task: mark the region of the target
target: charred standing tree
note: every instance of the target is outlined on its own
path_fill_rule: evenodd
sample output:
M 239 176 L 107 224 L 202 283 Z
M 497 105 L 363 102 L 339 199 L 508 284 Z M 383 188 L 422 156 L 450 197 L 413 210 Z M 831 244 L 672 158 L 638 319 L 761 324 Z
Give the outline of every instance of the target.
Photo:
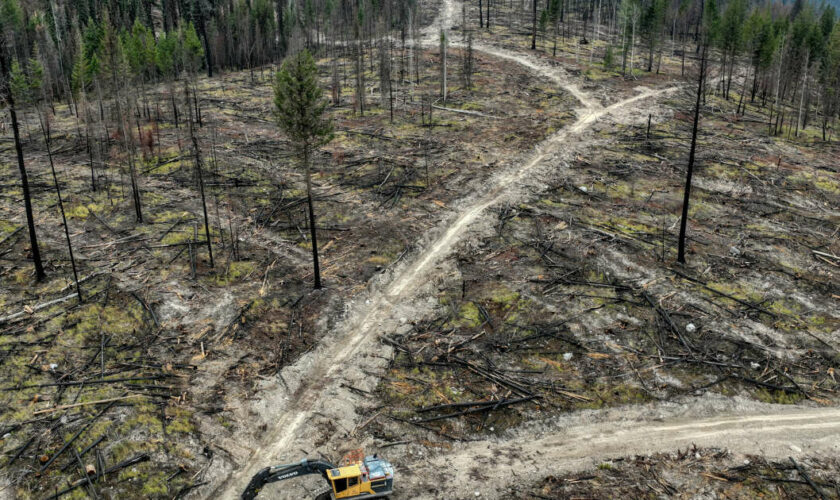
M 463 78 L 464 88 L 469 91 L 472 89 L 472 79 L 475 67 L 473 45 L 473 35 L 471 31 L 467 37 L 465 48 L 463 52 Z
M 538 8 L 537 4 L 538 0 L 533 0 L 532 5 L 532 31 L 531 50 L 536 50 L 537 26 L 537 12 Z
M 205 192 L 205 186 L 203 178 L 203 168 L 200 148 L 195 131 L 193 116 L 192 102 L 190 98 L 189 84 L 185 81 L 185 98 L 188 108 L 188 114 L 189 118 L 188 123 L 194 157 L 194 163 L 196 176 L 201 198 L 204 219 L 205 235 L 209 258 L 209 264 L 212 269 L 214 266 L 214 262 L 209 222 Z M 197 97 L 195 100 L 197 106 Z
M 440 93 L 444 105 L 446 104 L 447 96 L 447 41 L 445 32 L 441 29 L 440 36 L 440 46 L 441 68 L 441 89 Z
M 310 159 L 312 153 L 316 148 L 329 142 L 333 136 L 333 125 L 330 119 L 324 116 L 328 103 L 322 96 L 323 92 L 318 85 L 318 73 L 314 60 L 307 49 L 285 61 L 277 74 L 274 87 L 276 114 L 279 127 L 295 144 L 305 170 L 306 189 L 313 260 L 314 289 L 321 288 L 316 229 L 316 219 L 313 208 Z
M 685 264 L 685 243 L 687 223 L 689 208 L 690 194 L 695 156 L 701 101 L 703 93 L 705 78 L 707 58 L 706 52 L 708 47 L 705 44 L 702 51 L 700 69 L 698 77 L 698 84 L 694 114 L 692 136 L 690 148 L 683 204 L 682 209 L 682 213 L 678 243 L 678 262 Z
M 208 39 L 205 21 L 205 9 L 202 4 L 202 0 L 193 0 L 192 5 L 192 20 L 203 42 L 204 48 L 205 61 L 207 68 L 208 77 L 213 77 L 213 71 L 211 51 L 211 46 Z
M 21 182 L 30 240 L 31 251 L 37 280 L 40 281 L 46 276 L 41 261 L 35 226 L 27 173 L 24 160 L 16 111 L 10 85 L 8 83 L 10 73 L 7 58 L 8 53 L 4 33 L 0 32 L 0 72 L 3 95 L 8 107 L 12 125 L 14 141 L 21 178 Z
M 278 59 L 284 57 L 286 53 L 288 45 L 285 24 L 285 13 L 287 0 L 276 0 L 277 31 L 278 37 L 277 43 L 278 51 Z
M 51 132 L 49 116 L 39 110 L 39 121 L 43 135 L 55 188 L 57 196 L 58 205 L 61 217 L 70 259 L 73 276 L 79 302 L 83 302 L 83 298 L 80 286 L 67 220 L 63 205 L 63 201 L 55 167 L 53 159 L 51 140 Z

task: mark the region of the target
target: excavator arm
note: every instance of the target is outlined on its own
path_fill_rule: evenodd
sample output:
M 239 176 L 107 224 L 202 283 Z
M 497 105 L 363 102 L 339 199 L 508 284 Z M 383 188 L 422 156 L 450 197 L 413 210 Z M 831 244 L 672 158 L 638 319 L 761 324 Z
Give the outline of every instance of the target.
M 265 484 L 285 480 L 304 475 L 315 474 L 320 474 L 327 480 L 327 471 L 335 468 L 335 466 L 323 460 L 311 460 L 305 459 L 300 462 L 269 467 L 263 469 L 254 476 L 253 476 L 246 489 L 241 496 L 242 500 L 253 500 L 258 494 Z

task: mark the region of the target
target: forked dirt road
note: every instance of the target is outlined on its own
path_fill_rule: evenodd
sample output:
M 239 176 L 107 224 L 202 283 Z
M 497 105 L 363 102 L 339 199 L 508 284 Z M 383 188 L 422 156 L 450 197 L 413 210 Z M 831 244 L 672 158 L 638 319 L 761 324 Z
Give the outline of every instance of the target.
M 318 416 L 338 420 L 336 428 L 357 425 L 352 395 L 341 387 L 346 380 L 366 379 L 362 369 L 376 372 L 370 353 L 387 351 L 378 338 L 401 324 L 399 313 L 418 298 L 422 287 L 435 277 L 435 267 L 449 257 L 471 228 L 494 204 L 515 199 L 520 185 L 545 161 L 562 150 L 563 145 L 609 114 L 620 118 L 641 101 L 674 91 L 677 87 L 660 90 L 641 89 L 637 95 L 604 107 L 574 85 L 561 69 L 551 67 L 534 57 L 477 44 L 474 50 L 515 62 L 555 81 L 582 102 L 575 123 L 550 136 L 516 166 L 499 172 L 482 193 L 469 195 L 457 206 L 458 215 L 425 237 L 426 245 L 410 260 L 394 271 L 388 284 L 372 291 L 365 304 L 356 304 L 351 314 L 316 348 L 283 373 L 295 376 L 287 392 L 280 385 L 273 389 L 284 394 L 265 394 L 268 427 L 256 445 L 246 446 L 250 455 L 236 470 L 223 479 L 219 476 L 203 494 L 212 498 L 237 499 L 254 473 L 267 465 L 299 458 L 299 448 L 313 450 L 318 431 L 313 421 Z M 692 443 L 724 446 L 749 452 L 783 453 L 789 445 L 820 452 L 837 451 L 840 428 L 840 410 L 765 407 L 758 415 L 722 416 L 672 422 L 637 421 L 631 425 L 618 418 L 604 418 L 599 424 L 588 418 L 542 436 L 535 430 L 526 437 L 504 441 L 478 441 L 431 459 L 420 459 L 399 479 L 405 487 L 394 498 L 448 498 L 464 496 L 476 490 L 486 491 L 484 498 L 492 498 L 512 481 L 521 481 L 524 471 L 535 480 L 545 474 L 587 466 L 596 458 L 657 451 L 668 451 Z M 460 8 L 453 0 L 446 0 L 436 24 L 424 31 L 424 43 L 434 47 L 438 26 L 449 27 Z M 458 480 L 447 480 L 448 485 L 462 485 L 440 497 L 422 488 L 445 467 L 454 472 Z M 478 484 L 469 472 L 484 460 L 500 470 Z M 779 433 L 784 433 L 784 441 L 774 441 Z M 423 305 L 416 305 L 412 312 L 423 311 Z M 516 480 L 503 472 L 518 473 Z

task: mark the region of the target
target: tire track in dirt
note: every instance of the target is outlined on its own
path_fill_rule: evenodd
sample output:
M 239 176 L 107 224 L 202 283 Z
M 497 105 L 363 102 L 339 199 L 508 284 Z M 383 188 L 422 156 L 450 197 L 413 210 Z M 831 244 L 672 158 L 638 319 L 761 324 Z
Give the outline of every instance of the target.
M 735 453 L 756 454 L 775 459 L 814 453 L 836 455 L 840 449 L 840 408 L 810 408 L 804 409 L 782 408 L 777 407 L 757 415 L 731 415 L 697 419 L 679 419 L 667 422 L 600 422 L 562 427 L 543 435 L 530 435 L 525 439 L 511 439 L 504 441 L 477 441 L 460 445 L 457 452 L 431 457 L 401 476 L 401 483 L 414 490 L 410 498 L 444 498 L 428 492 L 427 478 L 436 471 L 446 470 L 449 486 L 445 498 L 475 498 L 475 492 L 481 492 L 481 498 L 499 498 L 512 483 L 523 485 L 536 483 L 548 475 L 571 474 L 596 467 L 600 462 L 612 458 L 674 451 L 691 447 L 724 447 Z M 488 479 L 474 472 L 485 468 L 493 470 L 493 477 Z
M 412 291 L 413 287 L 421 282 L 420 277 L 429 270 L 430 266 L 439 261 L 450 253 L 468 227 L 488 208 L 501 202 L 506 195 L 506 190 L 512 185 L 525 179 L 538 165 L 552 155 L 560 151 L 560 147 L 570 136 L 584 131 L 599 119 L 605 116 L 622 110 L 632 104 L 644 99 L 676 91 L 680 87 L 675 87 L 659 90 L 644 89 L 639 94 L 611 105 L 605 108 L 588 106 L 579 111 L 579 117 L 571 126 L 554 134 L 537 146 L 537 151 L 525 165 L 518 169 L 504 173 L 496 179 L 494 189 L 466 209 L 428 249 L 417 257 L 417 261 L 401 276 L 397 277 L 387 292 L 388 297 L 397 298 Z
M 383 292 L 374 293 L 360 319 L 356 321 L 348 320 L 344 335 L 335 335 L 319 347 L 299 386 L 265 437 L 262 445 L 253 450 L 246 464 L 225 480 L 220 489 L 222 498 L 236 498 L 256 472 L 279 457 L 299 435 L 305 422 L 319 404 L 323 404 L 322 396 L 331 392 L 329 388 L 338 386 L 343 379 L 339 373 L 348 370 L 349 365 L 379 339 L 379 326 L 389 319 L 396 304 L 409 299 L 418 287 L 426 283 L 435 265 L 450 255 L 467 230 L 487 209 L 503 200 L 509 187 L 524 180 L 543 161 L 560 150 L 560 146 L 571 136 L 582 132 L 602 117 L 619 112 L 638 101 L 673 91 L 678 88 L 659 90 L 644 89 L 639 94 L 607 107 L 601 107 L 573 85 L 566 83 L 560 71 L 542 64 L 530 57 L 520 56 L 504 50 L 487 48 L 487 54 L 517 62 L 555 81 L 573 94 L 583 97 L 577 120 L 570 126 L 554 134 L 537 146 L 536 151 L 520 166 L 497 176 L 490 191 L 465 205 L 459 217 L 442 231 L 441 235 L 416 256 L 414 263 L 401 268 Z M 473 50 L 485 51 L 483 46 Z

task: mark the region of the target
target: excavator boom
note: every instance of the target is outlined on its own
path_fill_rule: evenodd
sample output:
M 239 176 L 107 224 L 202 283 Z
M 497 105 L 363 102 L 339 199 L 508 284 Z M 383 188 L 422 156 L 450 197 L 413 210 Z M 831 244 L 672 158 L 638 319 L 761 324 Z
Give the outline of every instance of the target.
M 305 459 L 300 462 L 269 467 L 264 468 L 254 476 L 252 478 L 242 496 L 242 500 L 253 500 L 264 486 L 269 483 L 285 480 L 304 475 L 315 474 L 319 474 L 328 480 L 327 471 L 335 468 L 335 466 L 323 460 L 313 460 Z

